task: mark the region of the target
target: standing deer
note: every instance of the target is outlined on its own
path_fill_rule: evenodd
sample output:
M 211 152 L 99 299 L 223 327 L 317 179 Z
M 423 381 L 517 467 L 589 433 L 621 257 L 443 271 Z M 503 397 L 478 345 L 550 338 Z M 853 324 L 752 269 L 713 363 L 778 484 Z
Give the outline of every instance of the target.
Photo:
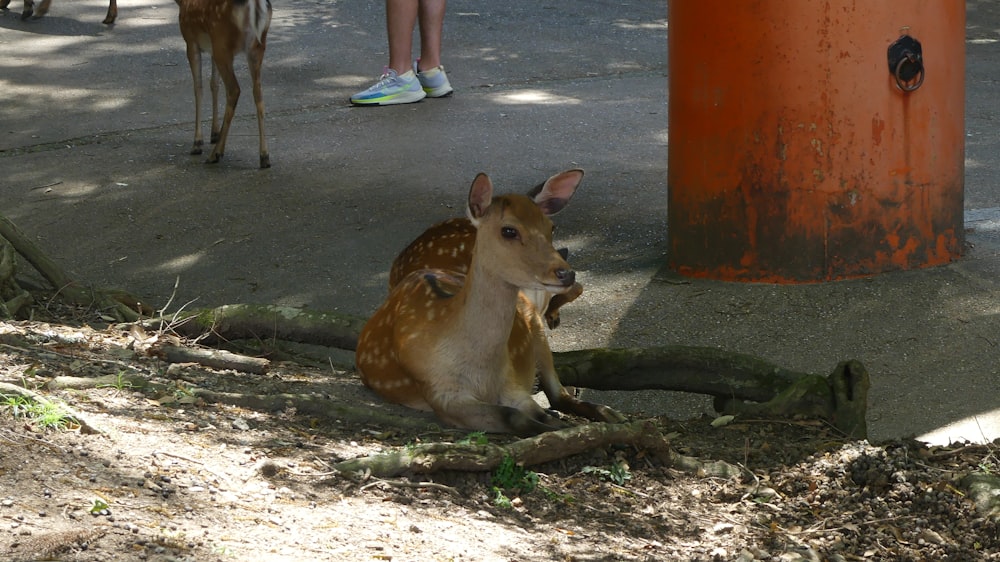
M 356 363 L 364 383 L 386 400 L 422 410 L 431 410 L 445 422 L 468 429 L 531 435 L 566 426 L 565 422 L 541 408 L 532 397 L 536 372 L 540 372 L 542 387 L 554 408 L 602 421 L 622 421 L 621 415 L 606 407 L 579 401 L 563 388 L 555 372 L 539 309 L 521 292 L 539 290 L 560 295 L 574 288 L 575 274 L 560 253 L 552 245 L 552 223 L 549 218 L 567 205 L 583 175 L 581 170 L 571 170 L 551 177 L 533 198 L 523 195 L 493 196 L 493 186 L 486 174 L 478 174 L 470 188 L 467 215 L 476 232 L 473 247 L 463 247 L 459 237 L 444 236 L 428 241 L 420 251 L 437 248 L 446 253 L 472 253 L 466 273 L 444 269 L 412 270 L 391 289 L 388 298 L 364 326 L 358 341 Z M 408 258 L 405 250 L 395 263 L 420 262 Z
M 272 11 L 270 0 L 175 0 L 179 6 L 179 21 L 181 33 L 186 43 L 188 59 L 194 83 L 195 105 L 195 134 L 191 155 L 202 154 L 203 140 L 201 118 L 202 75 L 201 70 L 201 55 L 203 51 L 211 54 L 212 66 L 210 85 L 212 96 L 211 142 L 215 145 L 206 163 L 217 163 L 223 156 L 231 123 L 240 94 L 240 87 L 234 71 L 233 62 L 237 53 L 246 52 L 256 110 L 259 135 L 260 168 L 270 168 L 270 161 L 264 131 L 264 107 L 260 75 Z M 217 116 L 219 74 L 226 89 L 226 106 L 220 131 Z
M 37 11 L 34 10 L 34 0 L 24 0 L 21 19 L 25 20 L 33 16 L 37 19 L 42 17 L 48 12 L 52 0 L 44 0 L 40 3 Z M 116 0 L 110 0 L 108 10 L 105 18 L 102 23 L 110 25 L 115 22 L 117 15 L 117 4 Z M 0 10 L 7 10 L 11 0 L 0 0 Z

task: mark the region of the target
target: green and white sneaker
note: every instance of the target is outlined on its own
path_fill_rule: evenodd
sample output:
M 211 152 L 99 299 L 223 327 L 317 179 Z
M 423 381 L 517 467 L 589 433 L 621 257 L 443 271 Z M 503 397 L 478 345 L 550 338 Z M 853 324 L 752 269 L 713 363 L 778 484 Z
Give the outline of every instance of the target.
M 413 103 L 421 100 L 427 95 L 421 85 L 414 72 L 409 70 L 401 75 L 391 69 L 386 69 L 376 84 L 363 91 L 351 96 L 350 103 L 357 105 L 387 105 Z
M 421 86 L 427 97 L 436 98 L 450 95 L 453 91 L 446 74 L 442 65 L 423 71 L 418 70 L 418 61 L 415 61 L 413 67 Z

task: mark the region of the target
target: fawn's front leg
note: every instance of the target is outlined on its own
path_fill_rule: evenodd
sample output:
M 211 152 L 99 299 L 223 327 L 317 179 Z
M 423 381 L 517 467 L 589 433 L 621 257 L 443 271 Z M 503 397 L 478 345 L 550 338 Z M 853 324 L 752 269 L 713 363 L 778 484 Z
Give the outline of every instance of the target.
M 522 437 L 529 437 L 568 426 L 565 422 L 545 411 L 529 396 L 514 406 L 487 403 L 470 396 L 465 396 L 454 400 L 446 400 L 441 403 L 431 403 L 432 407 L 439 418 L 448 423 L 461 427 L 493 433 L 512 433 Z

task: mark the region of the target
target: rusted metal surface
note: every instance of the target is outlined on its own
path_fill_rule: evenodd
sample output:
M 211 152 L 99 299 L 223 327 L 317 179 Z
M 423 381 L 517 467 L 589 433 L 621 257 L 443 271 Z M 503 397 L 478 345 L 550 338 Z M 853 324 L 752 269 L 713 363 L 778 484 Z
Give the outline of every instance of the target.
M 963 244 L 964 145 L 964 2 L 939 0 L 786 2 L 781 0 L 676 0 L 670 3 L 669 208 L 670 265 L 683 275 L 741 281 L 810 282 L 847 278 L 946 263 L 960 257 Z M 887 47 L 903 34 L 913 35 L 923 45 L 923 83 L 911 92 L 900 88 L 886 61 Z

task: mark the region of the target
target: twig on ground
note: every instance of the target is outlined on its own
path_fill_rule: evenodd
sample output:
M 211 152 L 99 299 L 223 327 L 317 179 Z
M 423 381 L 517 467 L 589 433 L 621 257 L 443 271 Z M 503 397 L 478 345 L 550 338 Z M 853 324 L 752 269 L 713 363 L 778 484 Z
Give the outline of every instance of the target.
M 427 481 L 413 482 L 402 480 L 377 479 L 360 487 L 358 491 L 364 491 L 369 488 L 381 485 L 387 485 L 392 487 L 413 488 L 427 488 L 446 492 L 457 496 L 461 495 L 455 488 L 441 484 Z

